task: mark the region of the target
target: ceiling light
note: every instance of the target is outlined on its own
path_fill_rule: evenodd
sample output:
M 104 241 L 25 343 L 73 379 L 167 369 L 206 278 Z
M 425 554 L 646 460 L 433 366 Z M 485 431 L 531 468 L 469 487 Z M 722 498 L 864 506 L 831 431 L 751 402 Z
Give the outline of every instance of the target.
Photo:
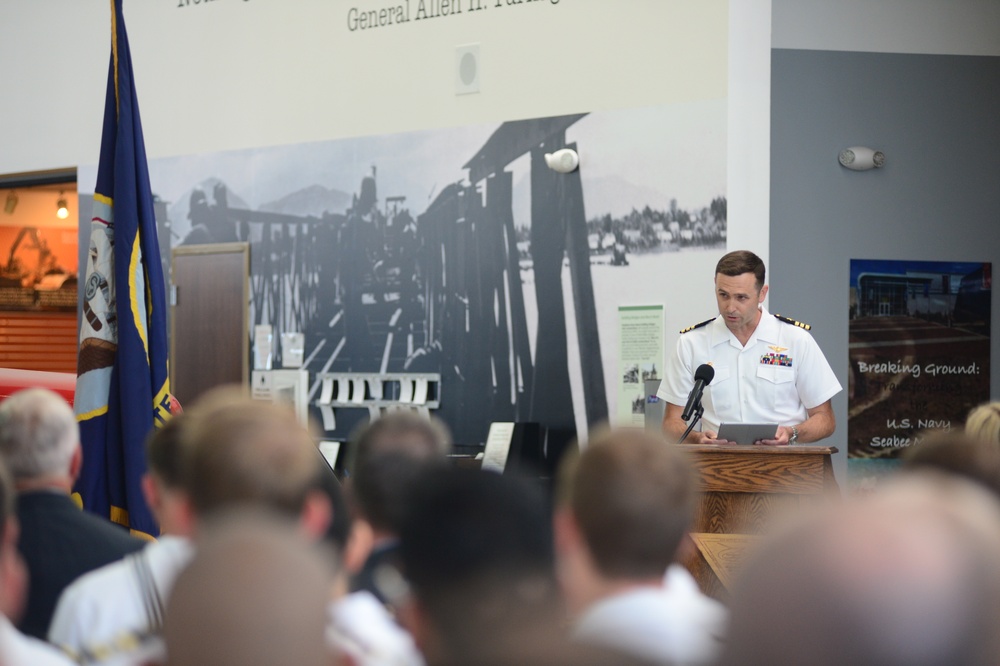
M 63 194 L 64 194 L 61 190 L 60 196 L 57 202 L 57 217 L 60 219 L 64 219 L 68 218 L 69 214 L 67 201 Z

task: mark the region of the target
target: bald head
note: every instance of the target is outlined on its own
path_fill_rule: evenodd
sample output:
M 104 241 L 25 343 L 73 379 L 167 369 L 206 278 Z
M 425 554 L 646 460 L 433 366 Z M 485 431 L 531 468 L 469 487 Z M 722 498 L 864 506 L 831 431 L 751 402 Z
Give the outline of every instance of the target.
M 48 389 L 33 388 L 20 391 L 0 404 L 0 452 L 4 457 L 12 475 L 16 481 L 69 474 L 73 457 L 79 445 L 79 433 L 73 411 L 62 397 Z
M 855 664 L 925 666 L 1000 664 L 1000 643 L 993 637 L 1000 618 L 1000 509 L 989 492 L 958 478 L 923 471 L 881 487 L 877 495 L 864 503 L 851 503 L 794 528 L 766 545 L 744 572 L 741 585 L 734 591 L 731 633 L 724 664 Z
M 216 666 L 327 665 L 332 662 L 324 640 L 326 610 L 331 582 L 321 558 L 286 523 L 251 515 L 226 515 L 200 544 L 193 561 L 178 577 L 167 606 L 163 632 L 169 665 L 212 664 Z

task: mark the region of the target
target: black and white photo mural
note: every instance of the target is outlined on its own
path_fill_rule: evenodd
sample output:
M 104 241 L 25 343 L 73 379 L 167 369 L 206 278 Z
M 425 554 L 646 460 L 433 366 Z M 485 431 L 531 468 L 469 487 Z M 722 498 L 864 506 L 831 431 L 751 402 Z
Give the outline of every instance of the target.
M 248 240 L 251 260 L 250 336 L 256 324 L 271 324 L 276 341 L 282 332 L 303 332 L 311 402 L 319 398 L 318 372 L 429 372 L 441 374 L 439 415 L 451 426 L 457 444 L 482 443 L 491 421 L 533 421 L 572 435 L 614 414 L 618 305 L 669 302 L 673 279 L 668 269 L 673 253 L 726 248 L 726 99 L 610 111 L 150 160 L 151 182 L 158 200 L 161 249 L 167 266 L 172 246 Z M 567 147 L 578 151 L 581 164 L 569 174 L 548 168 L 544 155 Z M 333 437 L 345 437 L 369 412 L 339 409 Z M 81 191 L 94 181 L 87 169 L 80 169 Z

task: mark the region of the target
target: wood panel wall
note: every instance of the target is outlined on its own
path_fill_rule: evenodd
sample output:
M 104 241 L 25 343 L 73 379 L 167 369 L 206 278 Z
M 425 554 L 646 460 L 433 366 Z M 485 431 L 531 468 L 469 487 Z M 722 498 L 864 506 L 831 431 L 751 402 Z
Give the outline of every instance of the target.
M 0 312 L 0 367 L 31 370 L 75 373 L 78 347 L 76 313 L 69 313 Z

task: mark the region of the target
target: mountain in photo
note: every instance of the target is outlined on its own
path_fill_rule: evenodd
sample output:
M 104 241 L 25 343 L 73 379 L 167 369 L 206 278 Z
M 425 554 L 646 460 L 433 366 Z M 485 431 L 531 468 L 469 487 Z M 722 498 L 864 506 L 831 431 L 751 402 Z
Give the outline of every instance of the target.
M 336 189 L 327 188 L 319 184 L 315 184 L 286 195 L 276 200 L 261 205 L 259 210 L 293 215 L 322 217 L 323 213 L 345 213 L 352 203 L 352 195 Z

